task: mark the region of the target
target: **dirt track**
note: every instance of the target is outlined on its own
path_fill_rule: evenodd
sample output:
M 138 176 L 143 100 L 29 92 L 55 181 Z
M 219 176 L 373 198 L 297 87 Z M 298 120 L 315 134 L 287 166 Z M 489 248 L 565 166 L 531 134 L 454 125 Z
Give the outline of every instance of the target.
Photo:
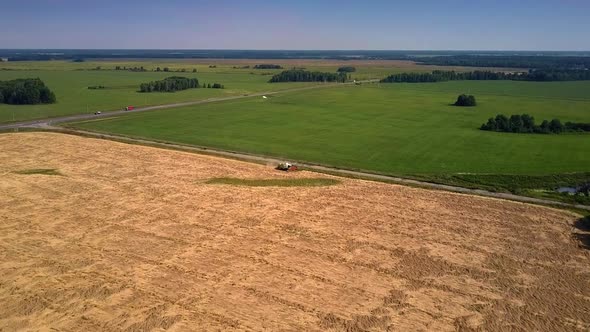
M 506 201 L 342 178 L 341 185 L 318 188 L 258 188 L 209 185 L 203 182 L 213 177 L 271 178 L 327 176 L 305 172 L 287 175 L 263 166 L 212 157 L 50 133 L 0 134 L 0 330 L 173 330 L 442 330 L 590 330 L 590 254 L 572 234 L 577 217 L 562 211 Z M 55 168 L 64 176 L 24 175 L 13 172 L 39 168 Z
M 274 95 L 289 92 L 302 91 L 314 89 L 332 88 L 355 84 L 352 82 L 344 83 L 325 83 L 295 88 L 286 89 L 274 91 L 260 92 L 243 95 L 236 95 L 223 97 L 211 98 L 200 100 L 149 106 L 135 108 L 132 112 L 134 113 L 189 106 L 197 105 L 241 99 L 257 97 L 268 95 Z M 99 116 L 93 113 L 83 114 L 76 114 L 57 117 L 33 120 L 14 122 L 0 124 L 0 131 L 5 130 L 30 127 L 35 128 L 46 128 L 58 123 L 79 121 L 131 114 L 129 111 L 121 110 L 116 111 L 108 111 Z M 371 83 L 379 80 L 364 80 L 358 82 L 365 83 Z

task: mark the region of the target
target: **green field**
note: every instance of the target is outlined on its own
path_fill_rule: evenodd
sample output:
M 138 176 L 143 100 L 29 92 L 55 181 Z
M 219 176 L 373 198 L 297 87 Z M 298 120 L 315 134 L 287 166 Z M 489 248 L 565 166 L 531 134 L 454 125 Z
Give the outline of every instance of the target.
M 457 173 L 539 175 L 590 171 L 590 134 L 541 135 L 537 134 L 513 134 L 479 131 L 478 127 L 490 117 L 498 114 L 530 113 L 539 121 L 557 117 L 564 121 L 590 122 L 590 82 L 541 83 L 501 81 L 464 81 L 429 84 L 389 84 L 341 87 L 277 95 L 265 100 L 259 98 L 135 114 L 118 118 L 74 124 L 84 129 L 273 156 L 395 175 L 437 175 Z M 450 106 L 458 94 L 465 92 L 476 94 L 479 104 L 475 109 Z
M 477 127 L 500 112 L 507 115 L 529 113 L 539 122 L 558 117 L 561 121 L 590 122 L 590 82 L 455 81 L 442 83 L 410 84 L 371 84 L 282 93 L 266 98 L 250 98 L 141 113 L 74 124 L 82 129 L 263 155 L 419 179 L 468 187 L 517 192 L 540 197 L 554 197 L 554 192 L 538 191 L 590 181 L 590 134 L 541 135 L 535 134 L 511 134 L 480 131 Z M 282 70 L 256 70 L 242 66 L 273 60 L 259 60 L 230 62 L 210 60 L 165 61 L 145 60 L 79 62 L 55 61 L 0 63 L 0 80 L 40 77 L 57 94 L 58 103 L 50 105 L 0 105 L 0 123 L 74 114 L 122 109 L 126 105 L 146 106 L 287 89 L 309 85 L 313 83 L 266 83 L 271 75 Z M 138 84 L 174 75 L 198 78 L 201 83 L 222 83 L 227 89 L 194 89 L 171 93 L 138 93 Z M 448 68 L 417 66 L 404 61 L 357 64 L 353 79 L 381 78 L 393 73 L 439 69 L 472 70 L 476 68 Z M 313 70 L 334 72 L 342 63 L 330 61 L 280 62 L 286 69 L 295 66 Z M 479 105 L 473 109 L 450 106 L 460 93 L 476 95 Z M 148 72 L 115 71 L 115 66 L 136 67 L 143 66 Z M 172 72 L 153 72 L 156 67 L 169 67 Z M 103 85 L 107 89 L 89 90 L 87 86 Z
M 176 102 L 195 101 L 210 98 L 287 89 L 308 85 L 310 83 L 289 83 L 280 85 L 267 83 L 273 71 L 245 69 L 234 69 L 232 65 L 220 65 L 210 69 L 208 64 L 193 64 L 176 61 L 168 62 L 142 61 L 99 61 L 78 63 L 67 61 L 37 61 L 35 62 L 20 62 L 0 63 L 0 80 L 9 80 L 19 78 L 41 78 L 51 90 L 55 92 L 58 102 L 50 105 L 12 105 L 0 104 L 0 123 L 44 118 L 75 114 L 122 109 L 126 105 L 142 106 L 167 104 Z M 194 89 L 171 93 L 156 93 L 144 94 L 137 92 L 141 83 L 162 79 L 173 75 L 198 78 L 201 83 L 220 83 L 225 85 L 226 89 Z M 133 72 L 125 70 L 114 70 L 115 66 L 128 67 L 143 67 L 150 71 L 144 72 Z M 151 72 L 158 67 L 168 67 L 172 72 Z M 104 85 L 107 89 L 89 90 L 88 86 Z M 187 72 L 175 72 L 184 68 Z M 95 70 L 99 65 L 102 70 Z M 193 73 L 194 68 L 197 72 Z
M 310 85 L 310 83 L 289 83 L 273 84 L 267 83 L 271 76 L 282 70 L 257 70 L 252 68 L 256 62 L 247 60 L 232 62 L 213 60 L 161 60 L 122 60 L 118 61 L 94 61 L 82 62 L 60 61 L 0 62 L 0 80 L 9 80 L 19 78 L 41 78 L 51 90 L 55 92 L 58 103 L 50 105 L 10 105 L 0 104 L 0 123 L 35 119 L 101 111 L 117 110 L 129 105 L 142 106 L 167 104 L 176 102 L 195 101 L 209 98 L 288 89 L 301 86 Z M 137 92 L 141 83 L 162 79 L 174 75 L 199 78 L 200 83 L 221 83 L 227 88 L 223 90 L 205 89 L 186 90 L 174 93 L 156 93 L 144 94 Z M 351 74 L 353 79 L 381 78 L 393 73 L 412 71 L 430 71 L 434 69 L 472 70 L 472 68 L 451 67 L 447 68 L 427 66 L 418 66 L 407 63 L 395 61 L 375 64 L 370 62 L 362 66 L 357 66 L 357 72 Z M 309 70 L 336 72 L 338 67 L 347 62 L 321 61 L 300 61 L 280 60 L 281 65 L 285 68 L 296 66 L 302 66 Z M 125 67 L 144 67 L 148 72 L 133 72 L 125 70 L 114 70 L 116 66 Z M 168 67 L 171 72 L 153 72 L 158 67 L 163 68 Z M 89 90 L 88 86 L 104 86 L 108 89 Z M 273 60 L 255 60 L 259 62 L 273 63 Z M 183 69 L 187 72 L 177 72 Z
M 19 78 L 41 78 L 51 90 L 55 92 L 58 102 L 50 105 L 14 105 L 0 104 L 0 122 L 6 122 L 51 117 L 74 114 L 121 109 L 128 105 L 140 106 L 166 104 L 175 102 L 199 100 L 216 97 L 292 88 L 304 85 L 300 83 L 291 83 L 279 85 L 267 83 L 268 76 L 237 72 L 233 73 L 210 72 L 196 73 L 133 72 L 104 70 L 96 71 L 80 70 L 76 71 L 68 70 L 42 70 L 38 71 L 20 70 L 0 71 L 0 80 L 7 80 Z M 140 83 L 158 80 L 174 75 L 199 78 L 200 83 L 212 83 L 217 82 L 225 85 L 227 89 L 193 89 L 171 93 L 141 93 L 137 92 Z M 91 90 L 87 86 L 97 86 L 103 85 L 107 89 Z

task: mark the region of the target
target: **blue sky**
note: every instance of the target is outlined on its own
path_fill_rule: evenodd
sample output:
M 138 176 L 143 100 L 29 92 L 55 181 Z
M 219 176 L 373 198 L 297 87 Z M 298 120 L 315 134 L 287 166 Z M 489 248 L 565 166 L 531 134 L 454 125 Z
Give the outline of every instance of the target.
M 488 0 L 419 0 L 407 1 L 368 0 L 362 1 L 336 0 L 285 0 L 263 1 L 214 0 L 204 1 L 174 0 L 162 1 L 112 0 L 87 1 L 59 0 L 0 0 L 0 48 L 126 48 L 179 49 L 353 49 L 420 50 L 424 49 L 457 50 L 590 50 L 590 0 Z

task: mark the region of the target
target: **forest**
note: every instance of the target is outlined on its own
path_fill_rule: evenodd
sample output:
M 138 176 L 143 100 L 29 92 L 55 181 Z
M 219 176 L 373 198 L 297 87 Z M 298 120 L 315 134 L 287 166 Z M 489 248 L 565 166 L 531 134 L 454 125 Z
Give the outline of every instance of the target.
M 451 66 L 493 67 L 515 68 L 554 69 L 567 70 L 590 69 L 590 57 L 586 56 L 570 56 L 548 55 L 539 56 L 537 55 L 455 55 L 451 56 L 441 56 L 427 57 L 417 60 L 417 62 L 430 65 Z
M 511 73 L 501 72 L 483 71 L 461 72 L 436 70 L 429 73 L 417 73 L 419 72 L 394 74 L 387 77 L 381 80 L 382 83 L 422 83 L 467 80 L 504 80 L 527 81 L 575 81 L 590 80 L 590 71 L 586 70 L 531 70 L 528 72 L 515 72 Z

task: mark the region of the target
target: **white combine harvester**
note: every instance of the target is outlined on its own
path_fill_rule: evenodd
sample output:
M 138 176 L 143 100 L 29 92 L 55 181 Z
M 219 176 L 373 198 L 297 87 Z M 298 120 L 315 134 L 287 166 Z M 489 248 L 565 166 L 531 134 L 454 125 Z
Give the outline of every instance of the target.
M 280 170 L 289 172 L 298 170 L 298 167 L 288 162 L 283 162 L 278 164 L 277 169 Z

